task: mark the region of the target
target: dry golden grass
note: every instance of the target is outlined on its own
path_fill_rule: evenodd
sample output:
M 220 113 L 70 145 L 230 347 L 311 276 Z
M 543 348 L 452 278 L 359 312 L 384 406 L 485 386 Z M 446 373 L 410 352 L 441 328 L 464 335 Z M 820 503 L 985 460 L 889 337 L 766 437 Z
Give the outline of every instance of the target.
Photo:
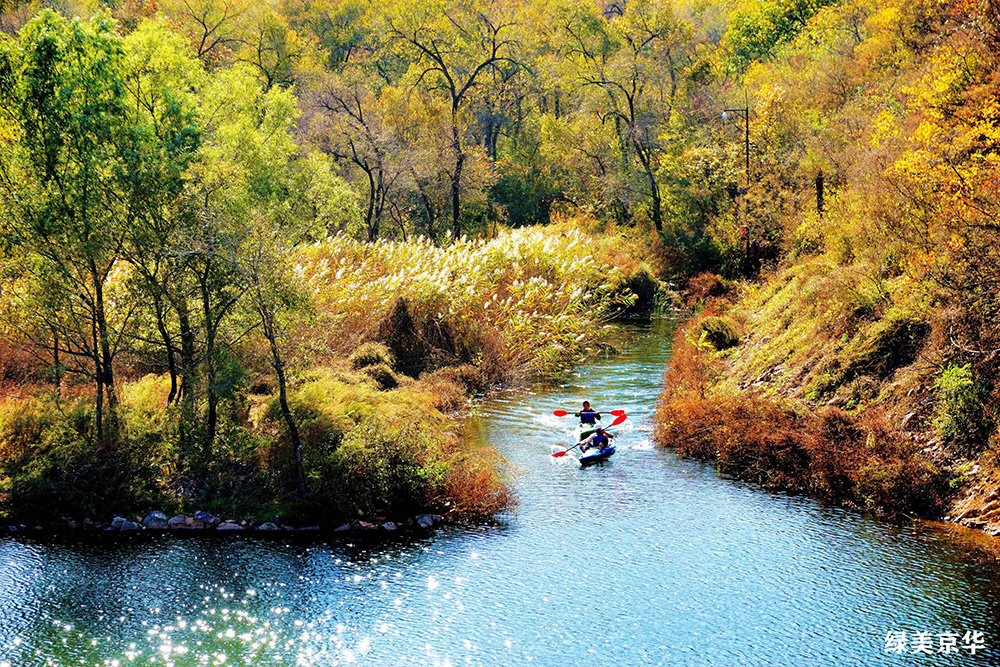
M 490 376 L 510 377 L 546 373 L 578 358 L 582 351 L 605 333 L 599 323 L 634 299 L 625 286 L 628 276 L 642 268 L 651 251 L 621 236 L 597 239 L 566 223 L 558 226 L 507 231 L 490 240 L 459 240 L 444 248 L 421 239 L 409 242 L 379 241 L 369 245 L 341 236 L 301 249 L 297 269 L 308 290 L 315 317 L 302 337 L 311 340 L 313 347 L 334 355 L 349 354 L 360 341 L 376 338 L 380 324 L 402 298 L 415 324 L 429 339 L 435 330 L 446 330 Z

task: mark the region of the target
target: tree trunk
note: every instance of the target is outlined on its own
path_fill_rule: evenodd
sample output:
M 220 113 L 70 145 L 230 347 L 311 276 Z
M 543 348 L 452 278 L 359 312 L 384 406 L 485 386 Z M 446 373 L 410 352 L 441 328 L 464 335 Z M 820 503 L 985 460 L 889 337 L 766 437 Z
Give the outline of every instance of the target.
M 371 169 L 365 169 L 369 184 L 369 194 L 365 225 L 368 233 L 368 241 L 373 243 L 377 235 L 377 227 L 373 226 L 375 211 L 375 206 L 377 194 L 374 176 Z
M 95 292 L 95 316 L 100 349 L 102 381 L 107 389 L 108 407 L 112 412 L 117 406 L 117 398 L 115 390 L 113 372 L 113 361 L 105 309 L 103 290 L 103 280 L 97 273 L 93 261 L 91 267 L 93 271 L 93 284 Z M 109 421 L 114 419 L 113 414 L 109 413 Z
M 52 340 L 53 368 L 53 383 L 56 389 L 57 398 L 61 398 L 61 390 L 62 370 L 60 366 L 59 345 L 59 338 L 58 331 L 55 327 L 51 327 Z
M 461 237 L 460 202 L 460 190 L 461 178 L 465 157 L 461 145 L 459 131 L 457 125 L 453 125 L 453 149 L 455 153 L 455 167 L 452 180 L 451 189 L 451 193 L 453 213 L 453 232 L 456 240 Z
M 184 297 L 180 297 L 175 303 L 178 317 L 181 342 L 180 357 L 180 370 L 181 374 L 180 395 L 181 407 L 180 440 L 181 451 L 186 454 L 192 452 L 194 445 L 193 429 L 195 418 L 194 392 L 195 374 L 195 336 L 190 323 L 190 318 L 187 301 Z
M 426 190 L 426 184 L 422 179 L 418 177 L 414 169 L 411 166 L 411 173 L 418 190 L 421 201 L 424 206 L 427 218 L 427 235 L 432 241 L 436 241 L 436 232 L 435 228 L 436 216 L 436 212 L 429 196 Z
M 217 318 L 213 315 L 208 281 L 211 270 L 211 257 L 206 260 L 203 274 L 199 274 L 199 280 L 205 330 L 205 357 L 206 379 L 207 411 L 202 448 L 203 461 L 207 463 L 212 457 L 218 419 L 218 410 L 217 371 L 214 347 L 219 323 Z
M 95 400 L 95 432 L 96 440 L 99 445 L 103 443 L 104 435 L 103 412 L 104 395 L 103 394 L 103 376 L 101 363 L 98 351 L 98 341 L 96 321 L 92 320 L 92 342 L 91 353 L 95 368 L 96 397 Z
M 655 228 L 657 232 L 662 232 L 662 208 L 661 199 L 655 174 L 652 168 L 650 157 L 643 146 L 636 141 L 634 143 L 637 154 L 644 168 L 649 185 L 652 201 L 652 215 Z
M 816 209 L 819 217 L 822 218 L 824 214 L 825 205 L 824 196 L 824 176 L 821 170 L 817 175 L 815 180 L 816 198 Z
M 178 386 L 177 381 L 177 370 L 175 360 L 175 352 L 173 342 L 166 327 L 164 312 L 164 307 L 162 297 L 158 294 L 154 294 L 154 301 L 157 327 L 163 341 L 166 350 L 168 370 L 170 374 L 171 385 L 167 401 L 167 405 L 173 404 L 177 397 Z
M 287 383 L 282 360 L 277 343 L 277 335 L 269 316 L 262 305 L 261 312 L 265 335 L 269 342 L 272 355 L 272 365 L 276 373 L 279 387 L 279 403 L 282 415 L 288 429 L 295 463 L 298 491 L 300 496 L 305 495 L 306 491 L 302 453 L 302 446 L 300 436 L 294 418 L 287 401 Z

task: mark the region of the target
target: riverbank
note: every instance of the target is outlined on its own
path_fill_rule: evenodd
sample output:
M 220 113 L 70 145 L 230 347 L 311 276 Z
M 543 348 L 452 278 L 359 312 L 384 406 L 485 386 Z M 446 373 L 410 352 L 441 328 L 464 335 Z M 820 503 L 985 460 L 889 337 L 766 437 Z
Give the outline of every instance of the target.
M 383 516 L 374 515 L 335 526 L 311 525 L 292 525 L 278 516 L 265 521 L 222 519 L 204 511 L 197 511 L 190 515 L 179 514 L 169 518 L 162 512 L 154 511 L 143 517 L 128 518 L 117 516 L 106 522 L 96 522 L 88 517 L 81 521 L 69 520 L 62 524 L 38 525 L 30 526 L 23 524 L 0 526 L 0 535 L 38 537 L 100 538 L 128 538 L 143 535 L 168 534 L 176 536 L 227 536 L 237 534 L 266 538 L 278 538 L 300 536 L 307 538 L 330 537 L 362 537 L 374 539 L 396 535 L 420 534 L 446 523 L 445 517 L 433 514 L 419 514 L 392 522 Z
M 656 444 L 699 458 L 714 461 L 721 470 L 771 489 L 805 493 L 881 515 L 954 521 L 995 535 L 1000 533 L 995 456 L 988 439 L 974 435 L 989 427 L 981 405 L 977 415 L 969 404 L 972 382 L 967 380 L 964 392 L 954 390 L 956 364 L 932 361 L 954 359 L 945 320 L 937 309 L 922 308 L 922 294 L 904 274 L 880 286 L 886 293 L 873 308 L 862 311 L 851 309 L 859 295 L 835 289 L 841 277 L 819 257 L 779 270 L 757 284 L 737 284 L 706 276 L 699 279 L 714 289 L 695 291 L 697 312 L 676 334 L 674 356 L 657 411 Z
M 483 521 L 516 504 L 504 460 L 489 447 L 466 447 L 457 419 L 475 396 L 542 376 L 555 375 L 606 345 L 611 316 L 648 315 L 661 288 L 648 246 L 633 232 L 608 234 L 570 222 L 548 227 L 502 232 L 491 240 L 462 240 L 440 249 L 425 241 L 360 243 L 341 237 L 300 248 L 292 286 L 306 303 L 298 316 L 285 322 L 284 387 L 269 360 L 268 341 L 254 331 L 227 346 L 225 363 L 215 367 L 216 378 L 229 383 L 211 406 L 204 395 L 178 399 L 177 379 L 168 373 L 128 374 L 155 366 L 155 358 L 134 355 L 122 361 L 117 408 L 105 418 L 114 428 L 112 439 L 96 437 L 92 396 L 83 377 L 53 386 L 37 379 L 0 403 L 0 522 L 49 527 L 119 517 L 134 525 L 151 510 L 190 516 L 199 511 L 236 519 L 236 525 L 288 524 L 333 530 L 339 527 L 413 523 L 417 515 L 432 515 L 459 522 Z

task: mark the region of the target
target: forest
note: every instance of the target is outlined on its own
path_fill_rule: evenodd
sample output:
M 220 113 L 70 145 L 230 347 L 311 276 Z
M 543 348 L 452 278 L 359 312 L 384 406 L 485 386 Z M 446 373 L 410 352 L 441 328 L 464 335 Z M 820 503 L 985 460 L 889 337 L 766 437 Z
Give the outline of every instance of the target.
M 681 331 L 660 412 L 660 443 L 706 457 L 767 486 L 803 489 L 870 509 L 938 515 L 967 488 L 987 495 L 1000 481 L 991 452 L 996 443 L 1000 205 L 999 7 L 995 0 L 719 0 L 540 1 L 166 0 L 2 2 L 0 22 L 0 510 L 5 516 L 52 519 L 169 507 L 261 516 L 287 514 L 344 518 L 432 509 L 465 518 L 489 516 L 515 503 L 505 467 L 494 452 L 466 449 L 452 417 L 474 393 L 555 373 L 602 349 L 607 323 L 616 316 L 649 316 L 677 288 L 697 316 Z

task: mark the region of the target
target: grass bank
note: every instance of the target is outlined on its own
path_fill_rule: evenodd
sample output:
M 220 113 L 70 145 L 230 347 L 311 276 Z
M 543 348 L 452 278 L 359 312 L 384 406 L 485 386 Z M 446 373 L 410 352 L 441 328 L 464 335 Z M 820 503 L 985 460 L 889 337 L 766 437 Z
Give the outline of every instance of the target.
M 210 452 L 184 443 L 202 443 L 206 403 L 200 395 L 189 415 L 183 402 L 170 401 L 171 383 L 167 373 L 135 373 L 152 362 L 139 356 L 124 357 L 119 370 L 118 404 L 111 416 L 114 438 L 96 438 L 93 399 L 84 380 L 65 379 L 57 388 L 29 368 L 19 369 L 18 393 L 0 401 L 0 518 L 36 523 L 142 515 L 149 510 L 190 513 L 201 508 L 223 517 L 267 519 L 275 515 L 291 522 L 328 525 L 373 516 L 392 518 L 432 512 L 457 521 L 480 521 L 512 507 L 516 502 L 505 462 L 494 450 L 465 446 L 455 418 L 471 397 L 498 385 L 558 372 L 604 344 L 611 316 L 648 309 L 659 286 L 640 239 L 590 233 L 566 222 L 553 227 L 504 231 L 491 240 L 461 240 L 441 249 L 425 241 L 360 243 L 341 236 L 299 248 L 294 266 L 295 291 L 306 302 L 287 323 L 288 404 L 299 432 L 305 493 L 298 491 L 295 451 L 279 403 L 277 377 L 268 362 L 267 341 L 253 330 L 243 336 L 230 332 L 215 370 L 220 383 L 216 433 Z

